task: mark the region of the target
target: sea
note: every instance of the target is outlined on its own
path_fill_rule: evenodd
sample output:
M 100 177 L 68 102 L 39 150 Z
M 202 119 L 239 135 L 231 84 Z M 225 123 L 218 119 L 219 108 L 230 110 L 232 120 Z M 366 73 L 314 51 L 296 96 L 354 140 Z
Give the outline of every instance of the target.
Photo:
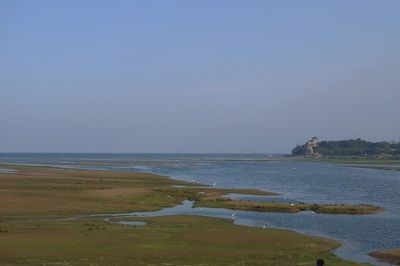
M 294 203 L 303 202 L 313 204 L 344 204 L 349 205 L 368 204 L 383 207 L 385 211 L 377 214 L 359 215 L 341 215 L 313 213 L 308 211 L 293 214 L 243 211 L 235 211 L 234 218 L 231 209 L 192 208 L 190 201 L 179 206 L 147 215 L 159 215 L 182 214 L 229 218 L 239 225 L 279 228 L 292 230 L 304 234 L 324 237 L 340 241 L 342 245 L 333 252 L 343 259 L 375 265 L 388 265 L 366 255 L 372 251 L 400 248 L 400 171 L 393 171 L 398 165 L 393 165 L 393 170 L 381 170 L 348 165 L 307 161 L 296 161 L 288 159 L 284 155 L 262 154 L 139 154 L 132 153 L 116 154 L 77 153 L 0 153 L 0 163 L 23 165 L 46 166 L 66 168 L 93 169 L 111 171 L 147 172 L 164 175 L 174 179 L 222 188 L 232 188 L 255 189 L 278 193 L 278 196 L 254 196 L 233 194 L 229 197 L 239 200 L 272 201 Z M 0 172 L 9 172 L 12 170 L 2 167 Z

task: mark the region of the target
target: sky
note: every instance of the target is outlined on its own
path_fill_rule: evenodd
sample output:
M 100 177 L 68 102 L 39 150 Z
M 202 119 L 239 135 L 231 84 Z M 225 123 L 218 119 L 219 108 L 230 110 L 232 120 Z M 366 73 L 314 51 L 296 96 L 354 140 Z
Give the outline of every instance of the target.
M 0 5 L 0 152 L 139 152 L 182 153 L 290 153 L 297 143 L 302 144 L 315 136 L 322 140 L 340 140 L 360 138 L 369 141 L 400 141 L 400 0 L 281 1 L 210 0 L 195 1 L 179 0 L 60 1 L 46 0 L 1 0 Z

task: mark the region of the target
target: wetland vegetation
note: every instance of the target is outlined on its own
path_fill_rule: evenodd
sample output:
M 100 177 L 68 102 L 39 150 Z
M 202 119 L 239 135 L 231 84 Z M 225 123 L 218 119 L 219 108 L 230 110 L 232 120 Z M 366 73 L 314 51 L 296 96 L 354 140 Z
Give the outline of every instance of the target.
M 0 215 L 0 261 L 6 265 L 157 265 L 165 264 L 174 265 L 314 265 L 316 258 L 322 257 L 331 265 L 361 265 L 357 263 L 345 261 L 335 256 L 331 251 L 340 245 L 337 241 L 299 234 L 294 231 L 234 225 L 232 220 L 226 219 L 184 215 L 174 215 L 158 217 L 139 217 L 134 220 L 146 222 L 145 226 L 125 225 L 109 222 L 101 217 L 90 217 L 89 214 L 119 213 L 153 211 L 177 205 L 186 199 L 195 201 L 196 206 L 203 206 L 262 211 L 299 211 L 316 207 L 322 212 L 325 206 L 304 204 L 300 207 L 275 203 L 270 203 L 232 200 L 222 196 L 232 193 L 271 196 L 275 194 L 256 190 L 220 189 L 174 180 L 161 176 L 143 173 L 100 171 L 6 165 L 0 167 L 17 171 L 0 173 L 0 207 L 2 211 Z M 362 212 L 372 206 L 332 206 L 333 209 L 356 209 Z

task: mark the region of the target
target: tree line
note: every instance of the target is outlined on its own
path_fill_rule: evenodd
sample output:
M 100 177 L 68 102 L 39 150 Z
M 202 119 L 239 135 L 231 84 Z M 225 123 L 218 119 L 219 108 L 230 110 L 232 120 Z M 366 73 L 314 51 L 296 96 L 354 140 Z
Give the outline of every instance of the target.
M 314 153 L 317 153 L 323 156 L 359 156 L 382 155 L 393 155 L 397 156 L 400 155 L 400 141 L 392 141 L 370 142 L 358 138 L 356 139 L 345 140 L 331 141 L 320 141 L 314 149 Z

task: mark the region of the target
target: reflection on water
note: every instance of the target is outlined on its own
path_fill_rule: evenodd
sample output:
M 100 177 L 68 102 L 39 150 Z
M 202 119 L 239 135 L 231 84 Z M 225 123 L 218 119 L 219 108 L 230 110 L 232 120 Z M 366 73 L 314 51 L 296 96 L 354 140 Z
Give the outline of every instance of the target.
M 13 169 L 1 168 L 0 169 L 0 173 L 16 173 L 17 171 Z

